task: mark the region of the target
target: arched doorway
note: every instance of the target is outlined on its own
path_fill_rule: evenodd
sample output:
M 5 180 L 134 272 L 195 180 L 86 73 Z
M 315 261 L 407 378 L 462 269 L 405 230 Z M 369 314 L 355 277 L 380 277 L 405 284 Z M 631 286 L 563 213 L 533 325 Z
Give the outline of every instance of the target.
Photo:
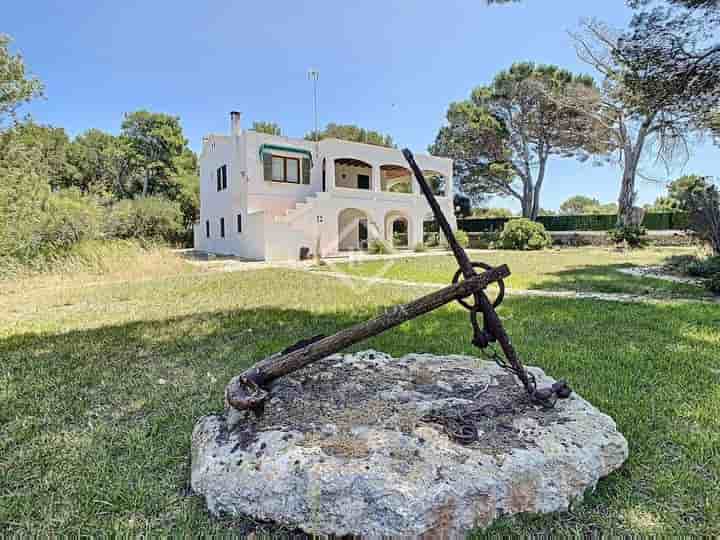
M 446 177 L 441 173 L 436 171 L 428 170 L 424 170 L 423 175 L 431 188 L 434 194 L 439 197 L 443 197 L 447 196 L 447 186 L 448 182 Z
M 424 216 L 423 223 L 423 241 L 426 246 L 433 247 L 439 245 L 441 233 L 440 233 L 438 224 L 433 213 L 429 213 Z
M 357 159 L 349 158 L 338 158 L 334 160 L 335 178 L 335 187 L 342 188 L 366 190 L 371 190 L 372 178 L 372 166 L 365 162 Z
M 391 211 L 386 214 L 385 221 L 385 237 L 386 241 L 391 242 L 394 247 L 401 248 L 410 248 L 411 236 L 410 220 L 407 215 L 399 211 Z
M 404 167 L 397 165 L 382 165 L 380 168 L 381 184 L 381 190 L 385 192 L 404 193 L 412 193 L 412 174 L 410 170 Z
M 370 238 L 369 229 L 370 225 L 368 215 L 364 211 L 354 208 L 347 208 L 339 212 L 338 217 L 338 251 L 354 251 L 367 249 Z

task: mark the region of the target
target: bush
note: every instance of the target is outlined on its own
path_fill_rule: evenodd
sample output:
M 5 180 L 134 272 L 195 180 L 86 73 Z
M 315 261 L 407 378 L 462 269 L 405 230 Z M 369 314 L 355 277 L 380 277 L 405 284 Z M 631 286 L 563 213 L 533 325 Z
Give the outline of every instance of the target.
M 609 237 L 616 245 L 624 244 L 631 248 L 641 248 L 646 246 L 648 242 L 647 237 L 647 230 L 641 226 L 633 225 L 626 225 L 607 232 Z
M 706 288 L 712 293 L 720 295 L 720 271 L 709 278 L 705 283 Z
M 686 273 L 691 276 L 702 278 L 711 278 L 720 273 L 720 256 L 712 256 L 705 259 L 696 259 L 687 265 Z
M 456 230 L 454 234 L 456 239 L 461 247 L 466 248 L 469 246 L 469 239 L 468 234 L 464 231 L 460 230 Z
M 68 248 L 82 241 L 102 238 L 104 212 L 97 200 L 89 196 L 83 196 L 77 189 L 68 189 L 52 195 L 48 199 L 47 210 L 39 230 L 42 244 L 52 248 Z
M 427 250 L 427 248 L 423 242 L 418 242 L 414 247 L 414 252 L 419 253 L 428 251 Z
M 664 262 L 664 266 L 670 270 L 685 275 L 689 275 L 692 267 L 698 263 L 698 258 L 693 255 L 674 255 L 667 258 Z
M 550 246 L 553 243 L 551 237 L 543 225 L 525 218 L 511 220 L 506 223 L 498 241 L 499 247 L 503 249 L 524 250 L 539 250 Z
M 394 252 L 393 247 L 388 243 L 378 238 L 374 238 L 369 242 L 368 247 L 368 252 L 372 254 L 389 254 Z
M 469 247 L 476 249 L 492 249 L 496 244 L 499 238 L 499 233 L 492 232 L 488 233 L 477 233 L 470 235 L 469 242 Z
M 425 246 L 430 247 L 437 247 L 439 244 L 439 238 L 438 240 L 439 233 L 431 232 L 429 233 L 425 233 L 424 236 L 424 242 Z
M 161 239 L 171 242 L 177 242 L 184 233 L 182 213 L 178 204 L 158 197 L 144 197 L 136 199 L 120 201 L 111 208 L 107 231 L 109 236 L 124 239 L 136 238 L 143 239 Z

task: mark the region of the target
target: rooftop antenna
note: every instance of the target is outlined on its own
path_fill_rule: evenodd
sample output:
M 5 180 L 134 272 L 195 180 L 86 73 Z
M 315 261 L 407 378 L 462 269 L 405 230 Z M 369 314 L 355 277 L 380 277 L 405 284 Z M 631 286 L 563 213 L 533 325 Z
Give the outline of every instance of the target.
M 314 115 L 314 136 L 316 144 L 316 155 L 319 155 L 318 145 L 319 139 L 318 116 L 318 108 L 317 89 L 317 85 L 319 77 L 319 71 L 315 69 L 310 69 L 308 72 L 308 79 L 312 81 L 313 85 L 313 93 Z

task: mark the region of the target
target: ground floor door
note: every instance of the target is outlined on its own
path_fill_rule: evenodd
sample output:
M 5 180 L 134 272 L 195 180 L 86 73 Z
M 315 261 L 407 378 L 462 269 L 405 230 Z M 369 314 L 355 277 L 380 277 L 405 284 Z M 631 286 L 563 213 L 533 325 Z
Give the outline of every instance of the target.
M 368 245 L 368 228 L 367 219 L 360 219 L 358 223 L 358 243 L 361 249 L 367 249 Z

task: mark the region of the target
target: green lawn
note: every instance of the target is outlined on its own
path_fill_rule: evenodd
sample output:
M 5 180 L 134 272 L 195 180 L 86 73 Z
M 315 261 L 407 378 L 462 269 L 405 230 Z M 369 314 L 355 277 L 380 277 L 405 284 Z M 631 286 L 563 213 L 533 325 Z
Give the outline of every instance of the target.
M 261 357 L 310 334 L 329 333 L 427 291 L 384 285 L 355 288 L 332 278 L 287 269 L 200 275 L 163 273 L 125 282 L 99 277 L 91 288 L 74 279 L 29 282 L 32 286 L 0 285 L 0 535 L 23 534 L 231 534 L 248 524 L 240 520 L 217 520 L 207 516 L 201 499 L 187 494 L 190 434 L 197 417 L 221 409 L 223 389 L 230 377 Z M 570 381 L 577 392 L 614 417 L 631 444 L 628 465 L 599 484 L 598 490 L 565 514 L 501 521 L 490 532 L 518 534 L 720 534 L 720 306 L 694 303 L 627 304 L 585 300 L 513 297 L 499 309 L 524 360 Z M 413 351 L 472 354 L 467 313 L 454 305 L 397 328 L 362 345 L 400 355 Z
M 641 265 L 652 265 L 659 264 L 670 255 L 696 253 L 694 248 L 671 248 L 639 250 L 624 252 L 603 248 L 579 248 L 572 249 L 521 252 L 509 251 L 476 252 L 471 255 L 475 260 L 493 265 L 508 264 L 513 275 L 505 282 L 509 288 L 526 290 L 531 289 L 593 292 L 690 296 L 695 297 L 708 295 L 701 287 L 651 278 L 630 276 L 622 273 L 617 269 Z M 352 263 L 344 263 L 333 265 L 335 269 L 352 275 L 444 284 L 449 282 L 457 269 L 457 264 L 451 255 L 440 254 L 434 256 Z

